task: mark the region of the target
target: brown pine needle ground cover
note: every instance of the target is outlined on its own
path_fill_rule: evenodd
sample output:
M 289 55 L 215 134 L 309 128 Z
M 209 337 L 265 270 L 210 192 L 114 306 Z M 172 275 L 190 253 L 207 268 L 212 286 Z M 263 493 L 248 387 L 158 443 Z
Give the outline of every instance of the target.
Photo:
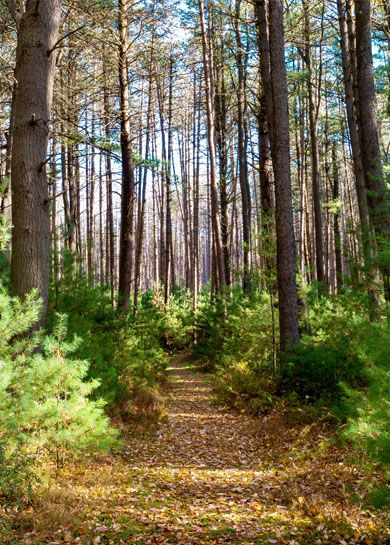
M 212 403 L 212 392 L 207 375 L 195 372 L 183 359 L 175 358 L 172 362 L 170 385 L 166 393 L 167 418 L 155 427 L 135 426 L 126 439 L 124 454 L 88 460 L 64 468 L 56 482 L 41 492 L 42 499 L 30 511 L 16 517 L 18 533 L 5 539 L 5 544 L 89 544 L 93 545 L 122 544 L 222 545 L 227 544 L 334 545 L 357 544 L 378 545 L 390 542 L 384 513 L 363 508 L 360 501 L 367 480 L 374 481 L 376 476 L 368 476 L 346 461 L 345 454 L 329 442 L 330 432 L 325 423 L 311 423 L 295 420 L 280 412 L 258 419 L 223 410 Z

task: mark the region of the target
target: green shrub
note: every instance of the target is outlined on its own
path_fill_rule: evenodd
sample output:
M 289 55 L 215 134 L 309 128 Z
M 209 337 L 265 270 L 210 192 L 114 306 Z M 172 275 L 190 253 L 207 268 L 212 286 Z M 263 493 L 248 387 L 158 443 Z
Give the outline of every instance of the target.
M 196 328 L 197 342 L 194 348 L 196 356 L 206 361 L 208 368 L 216 371 L 216 391 L 218 400 L 241 409 L 245 407 L 254 413 L 260 413 L 271 404 L 276 387 L 276 368 L 275 349 L 278 343 L 277 332 L 272 323 L 271 298 L 266 291 L 257 292 L 249 299 L 243 294 L 241 289 L 236 288 L 230 297 L 223 301 L 218 298 L 211 300 L 208 294 L 203 294 L 196 318 Z M 276 308 L 274 314 L 274 318 L 277 319 Z
M 157 285 L 157 287 L 144 293 L 141 298 L 138 314 L 138 321 L 147 322 L 153 328 L 154 334 L 161 347 L 169 351 L 182 350 L 189 346 L 193 337 L 193 305 L 192 298 L 189 293 L 185 290 L 177 288 L 170 296 L 167 306 L 165 305 L 162 287 Z
M 386 465 L 390 466 L 390 358 L 388 349 L 390 345 L 390 329 L 388 325 L 372 323 L 368 326 L 365 335 L 361 337 L 360 352 L 360 357 L 365 363 L 363 373 L 366 380 L 367 386 L 361 389 L 355 389 L 346 383 L 342 384 L 345 393 L 342 408 L 348 416 L 347 427 L 344 435 L 355 443 L 356 447 L 366 453 L 369 457 Z
M 126 322 L 125 318 L 111 307 L 110 290 L 106 287 L 98 287 L 91 285 L 84 276 L 73 276 L 68 271 L 57 291 L 52 290 L 47 321 L 48 332 L 52 331 L 56 318 L 56 313 L 67 314 L 68 318 L 68 335 L 70 339 L 76 335 L 80 340 L 73 354 L 79 359 L 89 361 L 88 378 L 99 379 L 99 386 L 94 392 L 94 396 L 102 397 L 110 406 L 123 395 L 123 386 L 119 380 L 120 372 L 115 357 Z
M 195 316 L 195 337 L 196 341 L 192 348 L 195 357 L 209 364 L 210 369 L 214 367 L 221 345 L 226 337 L 226 331 L 225 322 L 223 318 L 224 311 L 221 299 L 217 296 L 211 298 L 209 290 L 205 289 L 200 295 L 198 305 Z
M 295 392 L 301 400 L 309 402 L 318 400 L 332 407 L 333 414 L 343 426 L 342 436 L 350 441 L 358 452 L 375 462 L 380 462 L 387 473 L 390 462 L 390 330 L 389 323 L 370 322 L 368 318 L 369 305 L 364 296 L 353 292 L 348 292 L 338 297 L 323 297 L 310 302 L 309 307 L 311 334 L 304 335 L 301 342 L 294 351 L 284 355 L 282 361 L 281 383 L 283 393 Z M 370 497 L 373 503 L 378 506 L 390 505 L 390 493 L 388 489 L 373 491 Z
M 283 392 L 294 392 L 303 399 L 311 401 L 324 397 L 334 402 L 339 401 L 343 393 L 342 381 L 354 387 L 363 386 L 366 382 L 363 372 L 365 364 L 364 357 L 361 357 L 361 338 L 367 333 L 368 316 L 367 303 L 361 295 L 353 292 L 337 297 L 316 296 L 309 293 L 308 302 L 308 317 L 310 333 L 304 333 L 300 342 L 294 350 L 282 356 L 280 380 Z
M 54 454 L 57 459 L 67 451 L 104 450 L 116 445 L 117 432 L 111 428 L 103 410 L 104 403 L 100 400 L 93 401 L 88 397 L 98 387 L 98 381 L 85 381 L 88 368 L 88 362 L 70 358 L 70 354 L 77 348 L 79 341 L 66 342 L 66 317 L 58 316 L 52 335 L 43 337 L 38 333 L 31 337 L 27 333 L 39 315 L 40 303 L 35 294 L 29 295 L 24 303 L 2 292 L 0 298 L 0 313 L 3 317 L 0 334 L 0 451 L 2 462 L 0 469 L 0 491 L 3 495 L 14 496 L 20 494 L 31 469 L 42 453 Z M 40 350 L 35 350 L 39 340 Z
M 340 344 L 336 346 L 325 342 L 319 345 L 305 338 L 292 352 L 282 356 L 282 389 L 286 392 L 294 392 L 307 401 L 314 401 L 321 397 L 333 398 L 334 402 L 344 393 L 340 382 L 347 380 L 355 385 L 362 381 L 362 363 L 350 349 L 343 335 L 344 344 L 340 339 Z
M 163 350 L 171 351 L 185 348 L 191 340 L 192 330 L 192 300 L 185 291 L 178 291 L 170 296 L 169 305 L 165 306 L 161 289 L 150 290 L 141 295 L 137 316 L 125 315 L 111 307 L 110 292 L 108 287 L 95 287 L 84 276 L 71 273 L 74 264 L 70 260 L 67 266 L 69 270 L 57 290 L 52 290 L 51 304 L 47 322 L 49 331 L 52 329 L 55 318 L 55 312 L 66 313 L 69 317 L 69 336 L 78 335 L 81 340 L 74 354 L 79 358 L 88 360 L 90 364 L 88 376 L 99 380 L 100 386 L 95 390 L 95 395 L 103 397 L 112 408 L 117 404 L 121 405 L 123 400 L 133 396 L 135 391 L 145 387 L 153 387 L 165 376 L 166 358 Z
M 143 386 L 148 386 L 152 387 L 164 380 L 167 362 L 167 358 L 164 352 L 154 334 L 153 330 L 147 322 L 137 320 L 122 332 L 122 337 L 116 353 L 116 362 L 120 371 L 120 379 L 130 393 Z
M 259 414 L 266 410 L 272 403 L 274 398 L 271 392 L 275 389 L 275 385 L 271 378 L 267 378 L 265 374 L 261 375 L 258 370 L 255 371 L 249 367 L 248 363 L 244 361 L 235 361 L 229 366 L 220 368 L 217 373 L 215 383 L 216 398 L 218 402 L 226 403 L 240 410 L 248 410 L 254 414 Z

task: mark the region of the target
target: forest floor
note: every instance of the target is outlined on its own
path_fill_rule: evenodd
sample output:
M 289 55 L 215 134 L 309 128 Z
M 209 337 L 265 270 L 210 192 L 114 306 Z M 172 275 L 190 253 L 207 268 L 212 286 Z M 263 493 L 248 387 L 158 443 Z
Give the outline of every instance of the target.
M 214 405 L 209 375 L 199 372 L 183 357 L 174 357 L 171 361 L 170 376 L 165 393 L 167 414 L 157 425 L 146 426 L 144 422 L 128 431 L 124 452 L 117 455 L 93 457 L 65 466 L 56 480 L 45 486 L 33 507 L 16 516 L 18 531 L 3 542 L 7 544 L 89 544 L 93 545 L 124 544 L 221 545 L 225 544 L 336 545 L 356 544 L 377 545 L 390 542 L 384 513 L 363 507 L 360 500 L 369 483 L 378 477 L 366 473 L 348 460 L 346 452 L 338 448 L 332 439 L 332 430 L 326 421 L 311 420 L 298 411 L 293 415 L 287 411 L 275 411 L 264 417 L 254 418 Z

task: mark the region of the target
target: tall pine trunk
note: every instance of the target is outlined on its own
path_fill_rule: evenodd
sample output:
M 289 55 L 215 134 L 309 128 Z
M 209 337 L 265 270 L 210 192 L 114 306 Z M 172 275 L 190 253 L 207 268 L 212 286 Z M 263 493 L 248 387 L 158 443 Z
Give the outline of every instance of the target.
M 128 72 L 128 43 L 127 0 L 119 0 L 119 13 L 118 22 L 120 43 L 119 44 L 119 76 L 120 96 L 121 118 L 121 141 L 122 175 L 121 218 L 120 243 L 119 278 L 119 299 L 118 306 L 127 312 L 129 306 L 131 287 L 134 229 L 135 183 L 132 156 L 131 131 L 130 126 L 129 99 Z
M 239 177 L 241 193 L 242 230 L 243 234 L 243 288 L 244 292 L 249 293 L 251 289 L 251 272 L 250 255 L 251 233 L 251 197 L 250 193 L 247 154 L 248 134 L 246 117 L 247 113 L 246 86 L 246 54 L 243 50 L 243 46 L 240 29 L 240 22 L 241 0 L 236 0 L 235 9 L 234 25 L 237 51 L 236 57 L 238 74 L 237 97 L 237 125 L 238 155 Z
M 211 51 L 208 46 L 208 33 L 206 29 L 206 24 L 203 0 L 198 1 L 201 32 L 203 60 L 206 100 L 207 126 L 207 131 L 209 154 L 211 215 L 214 244 L 215 248 L 213 264 L 213 268 L 215 271 L 214 280 L 215 288 L 219 289 L 226 284 L 226 280 L 221 233 L 221 223 L 217 189 L 217 171 L 215 141 L 215 129 L 214 92 L 213 71 Z
M 376 112 L 376 95 L 372 54 L 371 31 L 371 0 L 356 0 L 356 52 L 357 86 L 359 115 L 358 117 L 363 165 L 368 196 L 369 209 L 373 226 L 378 237 L 379 250 L 385 255 L 385 244 L 388 252 L 388 238 L 390 230 L 389 195 L 384 178 L 381 159 Z M 390 301 L 390 265 L 382 262 L 381 269 L 384 281 L 385 300 Z
M 275 203 L 277 250 L 277 277 L 279 304 L 280 347 L 282 351 L 297 342 L 299 338 L 298 325 L 298 312 L 296 282 L 294 234 L 290 164 L 288 93 L 284 51 L 283 4 L 282 0 L 270 0 L 269 21 L 270 57 L 273 104 L 273 132 L 272 155 L 275 183 Z
M 11 290 L 15 295 L 23 296 L 36 287 L 43 301 L 42 322 L 44 321 L 49 289 L 50 247 L 50 222 L 48 204 L 48 187 L 46 171 L 47 151 L 49 137 L 56 55 L 55 47 L 59 30 L 61 1 L 57 0 L 42 2 L 38 0 L 28 0 L 25 11 L 21 18 L 18 34 L 15 75 L 17 84 L 13 112 L 13 147 L 11 168 L 12 176 L 12 216 L 13 228 L 12 235 Z

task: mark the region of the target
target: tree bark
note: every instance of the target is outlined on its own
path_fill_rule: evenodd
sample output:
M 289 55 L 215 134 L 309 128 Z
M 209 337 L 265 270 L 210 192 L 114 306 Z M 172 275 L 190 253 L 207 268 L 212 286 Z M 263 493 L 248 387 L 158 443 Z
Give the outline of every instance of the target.
M 288 96 L 284 48 L 283 7 L 283 0 L 271 0 L 269 14 L 270 57 L 273 105 L 273 133 L 272 156 L 275 181 L 276 225 L 277 251 L 277 276 L 279 303 L 280 349 L 284 350 L 299 340 L 295 261 L 295 249 L 291 183 Z
M 368 190 L 368 200 L 371 219 L 378 238 L 378 245 L 379 251 L 384 250 L 384 245 L 388 245 L 388 238 L 390 230 L 389 196 L 383 174 L 376 114 L 376 98 L 371 39 L 371 0 L 356 0 L 356 51 L 357 85 L 359 115 L 358 117 L 362 156 L 366 186 Z M 386 301 L 390 300 L 390 267 L 383 263 L 381 270 L 383 276 Z
M 304 25 L 305 53 L 303 56 L 308 73 L 307 80 L 307 87 L 309 103 L 309 116 L 312 170 L 312 190 L 314 214 L 315 245 L 316 251 L 316 267 L 317 279 L 320 283 L 325 281 L 324 270 L 323 226 L 321 204 L 321 180 L 319 164 L 319 151 L 317 131 L 318 129 L 318 122 L 319 104 L 315 104 L 314 87 L 312 68 L 312 57 L 310 40 L 311 38 L 310 27 L 309 8 L 307 0 L 304 0 L 303 4 L 304 8 Z
M 132 274 L 133 240 L 135 193 L 135 184 L 132 151 L 129 106 L 128 63 L 128 38 L 127 34 L 128 26 L 127 0 L 119 0 L 119 14 L 118 18 L 119 36 L 119 76 L 120 96 L 121 118 L 121 138 L 122 176 L 121 220 L 120 241 L 119 282 L 118 290 L 119 294 L 118 306 L 126 312 L 129 308 Z
M 215 268 L 217 275 L 215 288 L 219 289 L 226 284 L 226 280 L 223 255 L 221 235 L 221 224 L 217 190 L 217 175 L 216 162 L 215 139 L 215 121 L 214 102 L 213 97 L 214 93 L 212 64 L 210 58 L 210 53 L 207 41 L 207 35 L 204 10 L 204 4 L 203 0 L 198 1 L 201 31 L 203 60 L 206 98 L 207 128 L 210 168 L 210 195 L 213 235 L 215 243 L 215 254 L 216 266 Z
M 228 208 L 228 159 L 227 136 L 227 114 L 228 110 L 227 99 L 227 94 L 225 78 L 225 66 L 226 60 L 223 51 L 223 45 L 221 42 L 219 49 L 218 63 L 215 78 L 215 98 L 214 96 L 215 112 L 216 144 L 218 154 L 219 166 L 219 188 L 221 215 L 221 234 L 222 248 L 224 263 L 226 286 L 231 284 L 230 272 L 229 233 Z
M 334 214 L 334 222 L 333 226 L 334 234 L 335 273 L 335 290 L 338 294 L 343 285 L 342 262 L 341 240 L 340 225 L 340 211 L 336 210 Z M 332 197 L 335 202 L 339 200 L 340 196 L 339 189 L 339 170 L 337 162 L 337 155 L 336 142 L 333 140 L 332 149 L 333 180 Z
M 345 4 L 344 0 L 337 0 L 339 21 L 341 50 L 346 109 L 348 126 L 350 137 L 356 189 L 359 211 L 360 220 L 363 233 L 363 238 L 367 240 L 369 229 L 369 219 L 367 199 L 361 154 L 358 130 L 356 114 L 354 110 L 353 79 L 353 74 L 349 52 L 348 30 L 346 22 L 345 9 Z
M 12 236 L 11 289 L 13 294 L 23 296 L 36 287 L 43 302 L 41 321 L 44 322 L 49 288 L 50 245 L 50 223 L 48 205 L 48 188 L 46 172 L 46 163 L 55 70 L 56 53 L 53 49 L 58 38 L 61 8 L 60 0 L 41 2 L 37 0 L 28 0 L 25 11 L 21 18 L 18 34 L 15 75 L 17 85 L 13 110 L 13 147 L 11 168 L 12 174 L 12 215 L 13 229 Z
M 236 56 L 238 73 L 237 98 L 237 128 L 238 150 L 239 177 L 241 193 L 242 230 L 243 234 L 243 288 L 244 292 L 249 293 L 251 289 L 250 251 L 251 239 L 251 198 L 249 185 L 247 155 L 247 145 L 248 141 L 246 116 L 247 112 L 247 105 L 245 93 L 246 77 L 245 78 L 246 63 L 241 36 L 239 22 L 240 16 L 241 0 L 236 0 L 234 24 L 236 41 L 237 52 Z

